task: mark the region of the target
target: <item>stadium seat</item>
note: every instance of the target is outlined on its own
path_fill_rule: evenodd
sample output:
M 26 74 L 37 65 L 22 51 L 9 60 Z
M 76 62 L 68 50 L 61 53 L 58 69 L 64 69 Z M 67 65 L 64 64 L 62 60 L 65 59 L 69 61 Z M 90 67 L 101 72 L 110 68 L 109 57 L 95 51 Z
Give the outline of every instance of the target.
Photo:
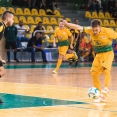
M 27 18 L 27 23 L 30 24 L 35 24 L 33 17 L 29 16 Z
M 56 18 L 52 17 L 50 19 L 50 23 L 53 25 L 58 25 Z
M 19 21 L 17 17 L 18 16 L 14 16 L 14 23 L 17 24 L 19 23 Z
M 106 19 L 111 18 L 110 13 L 106 12 L 105 14 L 105 18 L 108 18 Z
M 37 23 L 42 22 L 42 19 L 39 17 L 35 17 L 35 24 L 39 24 Z
M 101 26 L 103 26 L 103 24 L 102 20 L 98 19 L 100 22 Z
M 27 25 L 22 25 L 27 29 L 25 30 L 29 30 L 29 26 Z
M 64 19 L 68 22 L 72 22 L 70 18 L 68 18 Z
M 39 16 L 39 14 L 37 10 L 38 9 L 34 9 L 34 7 L 31 11 L 31 14 L 34 16 Z
M 55 9 L 57 10 L 54 10 L 54 14 L 57 16 L 61 17 L 65 17 L 64 16 L 60 14 L 59 10 Z
M 12 7 L 10 7 L 7 9 L 15 14 L 15 9 Z
M 60 26 L 54 26 L 54 30 L 59 27 Z
M 99 12 L 99 18 L 105 18 L 104 14 L 102 13 L 104 12 Z
M 28 24 L 27 23 L 25 16 L 19 16 L 19 20 L 22 20 L 24 24 Z
M 24 8 L 24 15 L 32 15 L 30 11 L 30 9 L 26 8 Z
M 109 21 L 108 20 L 104 20 L 103 23 L 104 26 L 109 26 Z
M 85 14 L 86 19 L 87 18 L 91 18 L 91 14 L 90 11 L 86 11 Z
M 117 28 L 115 28 L 115 32 L 117 32 Z
M 0 14 L 4 14 L 2 13 L 7 10 L 6 7 L 0 7 Z
M 58 25 L 60 21 L 61 19 L 62 21 L 62 18 L 58 18 Z
M 51 32 L 48 33 L 53 33 L 53 31 L 54 31 L 52 26 L 47 26 L 47 30 Z
M 53 13 L 51 9 L 47 9 L 46 11 L 46 15 L 48 13 L 54 14 Z
M 39 15 L 42 16 L 46 16 L 45 10 L 44 9 L 40 9 L 39 11 Z
M 21 8 L 16 8 L 16 15 L 24 15 L 24 14 Z
M 92 18 L 98 18 L 98 16 L 97 12 L 93 11 L 92 14 Z
M 48 18 L 49 17 L 43 17 L 43 24 L 50 24 L 50 22 Z
M 33 33 L 34 29 L 36 26 L 37 25 L 31 25 L 30 31 Z
M 114 27 L 117 26 L 114 20 L 110 20 L 110 26 Z

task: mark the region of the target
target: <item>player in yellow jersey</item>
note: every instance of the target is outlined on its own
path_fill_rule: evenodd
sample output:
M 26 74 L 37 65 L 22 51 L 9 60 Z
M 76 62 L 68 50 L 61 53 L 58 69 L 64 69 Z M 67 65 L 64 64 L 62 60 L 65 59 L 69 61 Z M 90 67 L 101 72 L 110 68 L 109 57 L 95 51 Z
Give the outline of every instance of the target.
M 67 21 L 63 21 L 65 25 L 71 28 L 83 31 L 90 35 L 90 37 L 91 37 L 95 52 L 96 52 L 96 57 L 94 59 L 91 69 L 91 74 L 93 81 L 94 87 L 98 88 L 98 89 L 101 93 L 97 100 L 96 98 L 94 101 L 95 102 L 103 102 L 107 101 L 105 99 L 108 94 L 108 89 L 110 85 L 111 79 L 110 70 L 111 72 L 112 62 L 114 58 L 114 55 L 112 45 L 112 40 L 117 38 L 117 34 L 113 29 L 109 28 L 101 27 L 100 23 L 101 22 L 96 19 L 94 19 L 91 23 L 91 27 L 85 27 L 78 25 L 70 23 L 67 23 Z M 101 89 L 101 85 L 100 82 L 99 77 L 103 72 L 104 74 L 104 89 Z
M 2 15 L 2 21 L 0 23 L 0 41 L 3 37 L 4 33 L 6 27 L 8 26 L 12 26 L 12 25 L 14 21 L 14 14 L 13 13 L 9 11 L 5 11 Z M 0 55 L 0 78 L 5 75 L 5 71 L 3 65 L 4 64 L 6 63 L 1 57 Z M 2 103 L 2 100 L 0 100 L 0 103 Z
M 73 48 L 73 44 L 72 46 L 73 42 L 73 37 L 71 33 L 68 29 L 64 27 L 64 24 L 62 20 L 59 22 L 59 26 L 60 27 L 56 28 L 54 36 L 55 37 L 53 43 L 53 47 L 56 47 L 56 42 L 55 44 L 57 38 L 58 40 L 58 47 L 59 55 L 57 64 L 55 70 L 53 72 L 54 74 L 58 73 L 59 68 L 62 63 L 62 61 L 67 59 L 73 57 L 77 58 L 77 56 L 74 51 L 72 54 L 66 54 L 66 53 L 68 50 L 69 43 L 68 42 L 68 37 L 71 37 L 71 41 L 70 48 Z

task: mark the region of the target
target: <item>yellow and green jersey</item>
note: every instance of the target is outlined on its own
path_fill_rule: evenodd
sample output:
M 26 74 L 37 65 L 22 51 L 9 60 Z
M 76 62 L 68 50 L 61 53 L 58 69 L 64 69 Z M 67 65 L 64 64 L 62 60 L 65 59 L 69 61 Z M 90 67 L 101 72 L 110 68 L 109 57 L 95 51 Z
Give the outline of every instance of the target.
M 60 28 L 56 28 L 55 30 L 55 34 L 54 35 L 58 40 L 58 46 L 68 46 L 69 45 L 68 41 L 68 37 L 72 36 L 72 33 L 68 30 L 70 29 L 65 28 L 61 30 Z
M 117 38 L 117 34 L 113 29 L 109 28 L 101 27 L 101 31 L 100 32 L 97 36 L 93 35 L 93 32 L 91 27 L 84 27 L 84 31 L 88 34 L 89 34 L 91 38 L 92 44 L 94 47 L 94 49 L 96 53 L 107 52 L 113 50 L 112 45 L 112 40 Z

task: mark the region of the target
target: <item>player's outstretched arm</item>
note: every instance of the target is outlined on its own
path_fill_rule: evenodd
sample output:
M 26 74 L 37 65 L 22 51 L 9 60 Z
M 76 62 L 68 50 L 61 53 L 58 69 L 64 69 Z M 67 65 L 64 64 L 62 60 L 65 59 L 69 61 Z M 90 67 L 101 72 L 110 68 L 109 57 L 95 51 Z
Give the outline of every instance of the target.
M 83 31 L 83 26 L 77 25 L 78 24 L 69 23 L 65 20 L 63 20 L 63 21 L 66 26 L 72 28 L 70 29 L 74 29 L 78 30 Z

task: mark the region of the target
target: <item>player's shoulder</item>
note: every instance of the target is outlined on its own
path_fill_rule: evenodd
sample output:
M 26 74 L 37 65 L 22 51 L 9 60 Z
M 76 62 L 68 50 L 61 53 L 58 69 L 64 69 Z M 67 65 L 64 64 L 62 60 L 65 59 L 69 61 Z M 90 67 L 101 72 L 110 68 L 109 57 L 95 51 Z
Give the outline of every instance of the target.
M 101 26 L 101 30 L 104 32 L 109 32 L 110 30 L 114 30 L 112 28 L 102 27 Z

